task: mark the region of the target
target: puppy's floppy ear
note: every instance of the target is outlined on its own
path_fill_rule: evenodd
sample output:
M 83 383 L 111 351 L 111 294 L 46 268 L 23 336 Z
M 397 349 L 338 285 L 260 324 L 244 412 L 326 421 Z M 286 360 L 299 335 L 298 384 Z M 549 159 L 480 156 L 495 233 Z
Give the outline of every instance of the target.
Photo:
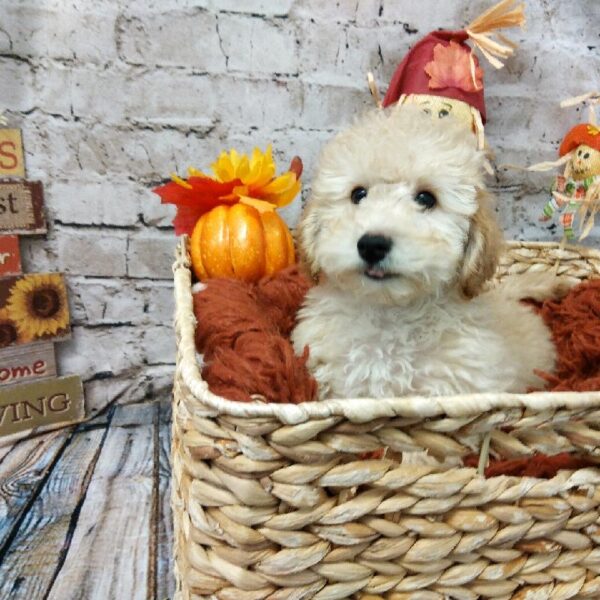
M 459 273 L 459 285 L 464 295 L 469 298 L 476 296 L 481 290 L 485 282 L 493 276 L 496 270 L 502 245 L 502 234 L 494 215 L 491 205 L 491 196 L 483 190 L 478 190 L 478 210 L 472 218 L 462 264 Z
M 320 229 L 318 214 L 315 203 L 309 198 L 304 208 L 300 221 L 296 230 L 296 240 L 301 262 L 308 270 L 313 277 L 317 275 L 320 269 L 316 256 L 316 239 Z

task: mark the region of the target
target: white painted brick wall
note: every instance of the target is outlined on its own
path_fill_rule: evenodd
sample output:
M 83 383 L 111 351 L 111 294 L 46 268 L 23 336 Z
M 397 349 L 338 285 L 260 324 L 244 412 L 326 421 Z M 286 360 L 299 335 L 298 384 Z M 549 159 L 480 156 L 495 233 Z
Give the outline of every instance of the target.
M 47 239 L 30 239 L 22 245 L 27 270 L 61 270 L 68 274 L 75 336 L 59 347 L 61 370 L 83 375 L 90 407 L 99 408 L 112 401 L 133 401 L 168 393 L 173 366 L 171 259 L 175 241 L 170 225 L 173 209 L 159 205 L 149 190 L 170 173 L 192 164 L 206 168 L 220 150 L 233 146 L 243 151 L 272 141 L 281 168 L 297 153 L 303 157 L 308 184 L 320 145 L 372 103 L 365 87 L 365 71 L 373 69 L 383 91 L 408 47 L 436 27 L 458 28 L 491 4 L 494 0 L 69 0 L 23 0 L 4 4 L 0 17 L 0 105 L 7 107 L 12 123 L 23 128 L 28 177 L 44 181 L 50 229 Z M 600 2 L 596 0 L 528 0 L 528 33 L 512 33 L 522 43 L 516 57 L 500 72 L 487 68 L 488 138 L 502 163 L 530 163 L 553 158 L 562 135 L 578 118 L 576 111 L 558 109 L 560 99 L 600 87 Z M 549 176 L 500 172 L 492 184 L 499 197 L 499 213 L 510 237 L 557 239 L 558 234 L 538 225 L 537 220 Z M 283 212 L 292 223 L 298 218 L 298 202 Z

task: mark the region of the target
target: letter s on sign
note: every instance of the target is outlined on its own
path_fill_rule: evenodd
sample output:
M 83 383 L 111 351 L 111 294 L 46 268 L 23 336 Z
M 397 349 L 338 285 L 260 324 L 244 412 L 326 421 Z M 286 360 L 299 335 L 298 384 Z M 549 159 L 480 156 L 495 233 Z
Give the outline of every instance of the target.
M 11 169 L 15 168 L 18 164 L 18 160 L 16 152 L 16 146 L 14 142 L 10 141 L 5 141 L 0 144 L 0 166 L 4 169 Z M 11 153 L 10 148 L 12 151 Z

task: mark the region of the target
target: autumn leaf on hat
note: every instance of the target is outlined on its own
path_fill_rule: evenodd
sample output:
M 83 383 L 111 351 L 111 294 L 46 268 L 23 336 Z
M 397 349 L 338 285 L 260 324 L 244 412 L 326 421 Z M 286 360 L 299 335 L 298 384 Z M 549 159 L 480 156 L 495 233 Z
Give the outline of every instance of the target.
M 425 65 L 425 71 L 430 78 L 429 85 L 430 89 L 451 88 L 458 88 L 468 92 L 476 92 L 482 89 L 483 85 L 482 81 L 483 71 L 478 65 L 478 61 L 469 49 L 451 40 L 449 45 L 437 44 L 433 50 L 433 60 Z

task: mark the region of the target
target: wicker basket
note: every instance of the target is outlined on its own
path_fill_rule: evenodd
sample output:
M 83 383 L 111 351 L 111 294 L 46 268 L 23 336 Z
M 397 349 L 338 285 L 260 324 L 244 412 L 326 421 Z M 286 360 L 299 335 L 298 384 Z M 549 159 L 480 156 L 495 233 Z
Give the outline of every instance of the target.
M 573 451 L 600 455 L 600 393 L 477 394 L 438 398 L 360 399 L 293 405 L 232 402 L 212 394 L 201 377 L 195 354 L 191 280 L 187 254 L 182 244 L 174 267 L 178 352 L 173 411 L 173 497 L 177 599 L 206 598 L 225 600 L 378 598 L 427 600 L 492 598 L 498 599 L 600 598 L 600 468 L 563 471 L 550 480 L 503 476 L 484 479 L 476 469 L 459 466 L 449 470 L 408 457 L 422 457 L 424 448 L 436 459 L 454 459 L 485 449 L 512 457 Z M 600 252 L 583 248 L 563 250 L 551 243 L 510 243 L 499 275 L 537 269 L 555 269 L 581 278 L 600 277 Z M 364 458 L 383 446 L 391 451 L 384 459 Z

